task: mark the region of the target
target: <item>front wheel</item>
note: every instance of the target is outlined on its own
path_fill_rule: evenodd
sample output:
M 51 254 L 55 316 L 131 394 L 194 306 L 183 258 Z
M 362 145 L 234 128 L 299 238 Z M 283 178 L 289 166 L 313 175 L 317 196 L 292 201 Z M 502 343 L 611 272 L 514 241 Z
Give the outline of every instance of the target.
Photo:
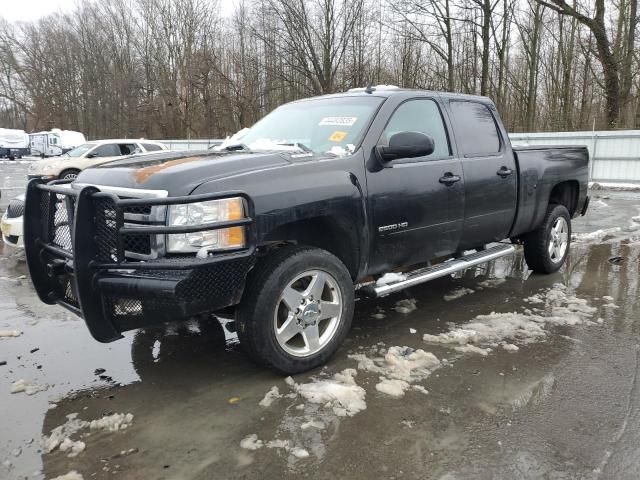
M 558 271 L 564 263 L 569 252 L 571 237 L 571 218 L 568 210 L 564 205 L 550 204 L 548 208 L 543 221 L 539 228 L 524 237 L 524 253 L 527 264 L 534 272 L 547 274 Z
M 68 169 L 63 171 L 62 171 L 59 177 L 60 179 L 65 180 L 72 180 L 72 181 L 76 179 L 80 172 L 80 170 L 74 169 Z
M 284 374 L 300 373 L 324 364 L 336 351 L 346 336 L 351 324 L 354 308 L 354 288 L 349 272 L 340 260 L 328 252 L 316 248 L 300 247 L 284 247 L 262 259 L 249 275 L 243 299 L 236 312 L 236 321 L 240 343 L 252 359 L 267 365 Z

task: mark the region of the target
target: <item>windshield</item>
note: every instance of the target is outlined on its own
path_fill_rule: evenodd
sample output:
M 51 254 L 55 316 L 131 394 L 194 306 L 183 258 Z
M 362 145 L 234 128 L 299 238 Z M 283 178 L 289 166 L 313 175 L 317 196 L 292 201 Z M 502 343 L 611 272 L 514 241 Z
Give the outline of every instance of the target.
M 311 100 L 288 104 L 278 108 L 258 122 L 246 133 L 236 140 L 253 150 L 295 150 L 303 152 L 330 153 L 339 156 L 350 155 L 359 146 L 367 126 L 383 99 L 378 97 L 342 97 Z
M 66 156 L 73 157 L 79 157 L 81 156 L 94 147 L 95 147 L 95 144 L 84 144 L 82 145 L 77 147 L 71 150 L 65 154 Z

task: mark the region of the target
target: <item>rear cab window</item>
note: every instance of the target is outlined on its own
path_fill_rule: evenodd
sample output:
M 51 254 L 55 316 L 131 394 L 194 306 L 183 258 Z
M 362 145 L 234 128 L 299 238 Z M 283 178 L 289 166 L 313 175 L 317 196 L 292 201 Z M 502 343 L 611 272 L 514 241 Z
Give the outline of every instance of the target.
M 450 102 L 450 107 L 453 117 L 456 135 L 456 141 L 461 151 L 460 154 L 466 158 L 495 155 L 499 154 L 502 149 L 502 143 L 495 118 L 487 105 L 473 101 L 454 100 Z

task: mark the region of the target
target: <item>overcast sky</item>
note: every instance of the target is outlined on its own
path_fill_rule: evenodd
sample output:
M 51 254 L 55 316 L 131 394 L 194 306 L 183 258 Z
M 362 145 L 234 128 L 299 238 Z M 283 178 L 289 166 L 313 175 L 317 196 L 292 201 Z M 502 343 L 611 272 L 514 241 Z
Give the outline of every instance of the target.
M 84 0 L 0 0 L 0 17 L 4 17 L 11 22 L 20 21 L 32 21 L 51 13 L 60 11 L 64 12 L 72 10 L 76 3 L 82 3 Z M 221 7 L 222 14 L 226 16 L 232 13 L 235 0 L 219 0 Z

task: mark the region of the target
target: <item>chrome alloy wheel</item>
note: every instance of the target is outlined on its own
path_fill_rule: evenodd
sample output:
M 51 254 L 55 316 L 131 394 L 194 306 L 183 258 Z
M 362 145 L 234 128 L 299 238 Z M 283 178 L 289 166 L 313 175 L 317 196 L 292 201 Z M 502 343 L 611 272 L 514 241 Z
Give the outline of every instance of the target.
M 310 270 L 302 273 L 294 278 L 284 289 L 276 305 L 274 316 L 275 335 L 279 345 L 290 355 L 298 357 L 307 357 L 315 354 L 323 349 L 335 335 L 341 322 L 342 312 L 342 295 L 335 278 L 327 272 L 319 270 Z
M 567 222 L 564 217 L 558 217 L 554 223 L 550 231 L 550 237 L 548 247 L 548 251 L 550 258 L 553 263 L 558 263 L 563 260 L 569 244 L 569 230 Z

